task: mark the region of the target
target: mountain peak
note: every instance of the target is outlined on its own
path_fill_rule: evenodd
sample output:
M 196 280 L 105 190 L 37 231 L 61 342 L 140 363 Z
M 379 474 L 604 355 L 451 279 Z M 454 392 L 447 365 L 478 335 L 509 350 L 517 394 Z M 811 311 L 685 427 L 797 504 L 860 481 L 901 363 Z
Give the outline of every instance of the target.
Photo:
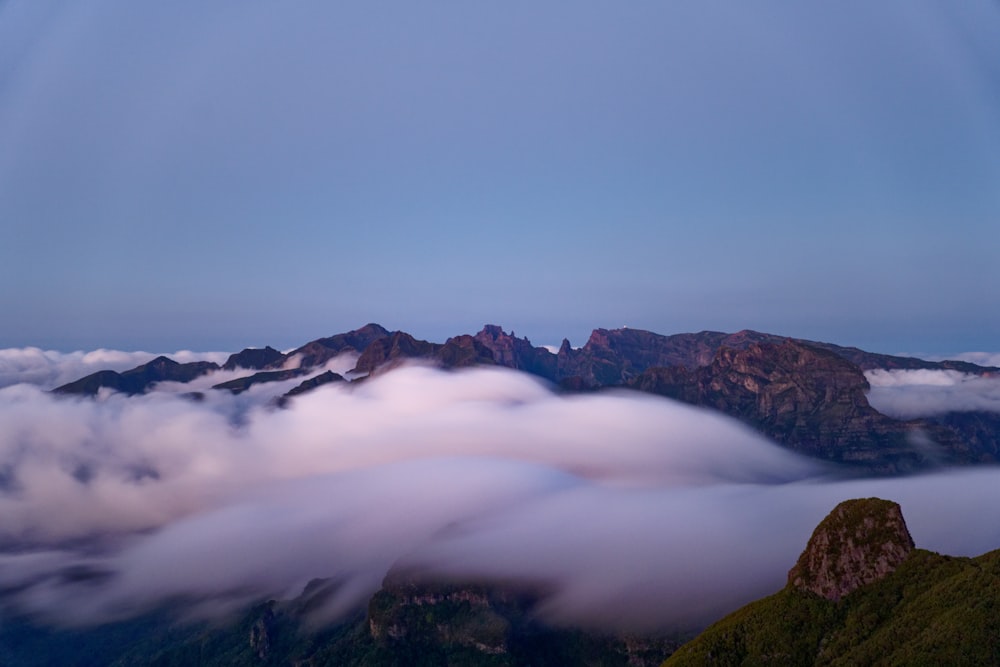
M 487 338 L 494 340 L 502 337 L 506 337 L 507 335 L 503 330 L 502 325 L 489 324 L 485 324 L 480 332 L 475 336 L 478 338 Z M 511 333 L 509 337 L 513 337 L 513 333 Z
M 788 575 L 789 585 L 800 590 L 809 591 L 835 602 L 860 587 L 882 579 L 895 570 L 915 546 L 897 503 L 877 498 L 847 500 L 840 503 L 815 529 L 805 549 Z
M 245 348 L 241 352 L 230 355 L 222 368 L 225 370 L 234 370 L 238 368 L 253 369 L 257 370 L 266 368 L 273 365 L 279 365 L 284 360 L 285 355 L 270 346 L 263 348 Z

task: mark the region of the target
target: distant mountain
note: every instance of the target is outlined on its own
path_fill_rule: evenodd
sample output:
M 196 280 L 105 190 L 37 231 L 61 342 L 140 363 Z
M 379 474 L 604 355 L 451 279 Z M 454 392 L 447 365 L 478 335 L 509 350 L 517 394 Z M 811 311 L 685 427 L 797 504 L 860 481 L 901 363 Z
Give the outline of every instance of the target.
M 298 368 L 296 369 L 291 369 L 272 371 L 262 371 L 249 376 L 242 377 L 229 381 L 213 385 L 212 389 L 223 390 L 227 390 L 234 394 L 238 394 L 247 390 L 254 385 L 287 380 L 310 374 L 310 369 L 304 368 Z
M 778 593 L 748 605 L 714 624 L 667 659 L 663 667 L 774 664 L 797 666 L 822 665 L 1000 665 L 1000 550 L 975 558 L 955 558 L 915 548 L 897 504 L 875 498 L 842 502 L 817 528 L 795 566 L 789 571 L 788 585 Z
M 98 372 L 54 389 L 54 393 L 95 396 L 101 388 L 106 388 L 130 395 L 145 393 L 155 383 L 168 381 L 185 383 L 220 368 L 217 363 L 209 362 L 193 362 L 181 364 L 164 356 L 159 356 L 151 361 L 123 373 L 107 370 Z
M 286 360 L 297 359 L 300 367 L 317 367 L 345 352 L 361 353 L 374 342 L 390 335 L 389 331 L 377 324 L 370 323 L 359 329 L 312 341 L 290 352 L 280 361 L 273 362 L 269 367 L 277 367 Z
M 226 362 L 222 365 L 223 370 L 250 369 L 259 370 L 273 367 L 283 362 L 286 357 L 283 353 L 267 345 L 264 349 L 254 348 L 245 348 L 241 352 L 230 355 Z
M 228 370 L 246 369 L 257 372 L 218 384 L 212 388 L 239 393 L 253 385 L 302 376 L 304 383 L 274 400 L 285 407 L 291 400 L 329 382 L 323 365 L 345 352 L 359 355 L 349 378 L 386 372 L 405 362 L 417 361 L 448 369 L 490 365 L 506 367 L 544 378 L 565 391 L 589 391 L 612 387 L 624 387 L 710 408 L 739 419 L 793 451 L 878 474 L 898 474 L 938 465 L 1000 462 L 1000 416 L 992 413 L 952 413 L 929 419 L 903 421 L 878 413 L 867 401 L 868 384 L 863 371 L 875 369 L 955 370 L 978 375 L 1000 374 L 1000 369 L 956 361 L 932 361 L 865 352 L 858 349 L 746 330 L 732 334 L 708 331 L 667 336 L 636 329 L 595 329 L 583 347 L 574 348 L 565 339 L 556 354 L 491 324 L 474 335 L 457 335 L 440 344 L 421 340 L 403 331 L 391 332 L 375 323 L 359 329 L 315 340 L 284 354 L 271 347 L 245 349 L 230 356 L 222 368 Z M 124 373 L 101 371 L 53 390 L 60 394 L 95 395 L 102 387 L 131 395 L 148 391 L 158 381 L 186 382 L 220 367 L 204 361 L 181 365 L 161 356 L 154 361 Z

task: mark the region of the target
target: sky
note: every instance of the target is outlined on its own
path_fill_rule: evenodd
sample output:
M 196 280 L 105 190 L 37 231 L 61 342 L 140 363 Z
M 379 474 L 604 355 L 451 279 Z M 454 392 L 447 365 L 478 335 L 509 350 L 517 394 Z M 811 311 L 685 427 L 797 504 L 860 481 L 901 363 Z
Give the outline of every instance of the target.
M 496 322 L 538 344 L 583 343 L 594 327 L 630 326 L 665 333 L 749 328 L 896 353 L 996 352 L 1000 327 L 1000 4 L 983 0 L 961 2 L 732 3 L 479 3 L 173 2 L 5 0 L 0 9 L 0 348 L 160 350 L 235 350 L 250 345 L 286 348 L 374 321 L 436 342 Z

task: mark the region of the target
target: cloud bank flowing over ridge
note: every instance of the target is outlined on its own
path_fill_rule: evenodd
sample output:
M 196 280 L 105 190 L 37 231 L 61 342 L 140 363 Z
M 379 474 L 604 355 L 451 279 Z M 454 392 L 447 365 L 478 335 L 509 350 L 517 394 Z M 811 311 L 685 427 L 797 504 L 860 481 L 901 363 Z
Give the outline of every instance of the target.
M 169 388 L 138 397 L 101 394 L 96 400 L 58 397 L 26 384 L 0 389 L 0 588 L 3 602 L 56 622 L 95 622 L 134 615 L 169 600 L 189 599 L 207 614 L 267 596 L 294 596 L 313 578 L 326 577 L 340 584 L 322 616 L 329 620 L 365 601 L 392 567 L 413 567 L 446 576 L 545 582 L 551 592 L 541 610 L 549 620 L 630 629 L 658 629 L 704 622 L 778 587 L 814 525 L 842 498 L 877 494 L 901 501 L 918 545 L 957 554 L 975 554 L 1000 545 L 1000 482 L 994 469 L 889 480 L 845 480 L 820 463 L 794 455 L 726 417 L 664 399 L 625 392 L 563 396 L 527 375 L 495 368 L 450 372 L 407 366 L 354 385 L 328 385 L 293 400 L 285 411 L 269 407 L 274 388 L 254 387 L 238 396 L 213 391 L 198 403 Z M 982 524 L 969 531 L 966 519 L 974 514 Z
M 117 350 L 99 349 L 91 351 L 78 351 L 66 353 L 52 350 L 45 350 L 35 347 L 0 349 L 0 388 L 21 383 L 37 385 L 47 390 L 101 370 L 124 371 L 150 361 L 159 355 L 140 351 L 130 352 Z M 210 361 L 222 364 L 228 353 L 216 352 L 198 353 L 187 350 L 181 350 L 167 355 L 180 363 L 195 361 Z
M 964 373 L 954 370 L 884 370 L 879 369 L 865 372 L 871 387 L 867 397 L 871 405 L 884 414 L 899 419 L 912 419 L 921 417 L 941 415 L 949 412 L 980 411 L 1000 413 L 1000 376 L 992 375 L 981 376 Z

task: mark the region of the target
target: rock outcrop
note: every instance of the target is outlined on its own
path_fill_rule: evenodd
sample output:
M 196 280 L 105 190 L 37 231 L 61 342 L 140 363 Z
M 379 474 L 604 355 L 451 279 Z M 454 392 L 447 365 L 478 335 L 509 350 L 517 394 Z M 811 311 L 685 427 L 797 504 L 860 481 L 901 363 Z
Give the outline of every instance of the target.
M 925 463 L 926 453 L 912 445 L 910 435 L 912 428 L 905 423 L 882 415 L 869 405 L 866 395 L 869 385 L 859 368 L 830 351 L 790 339 L 776 343 L 753 342 L 741 349 L 721 346 L 709 364 L 692 370 L 682 366 L 649 368 L 627 384 L 632 388 L 715 409 L 737 418 L 793 450 L 818 458 L 861 466 L 880 473 L 896 473 L 921 468 Z
M 836 602 L 861 587 L 883 579 L 895 570 L 906 558 L 915 546 L 897 503 L 877 498 L 848 500 L 840 503 L 815 529 L 805 549 L 787 576 L 789 585 L 800 590 L 807 591 Z
M 721 619 L 679 649 L 665 662 L 663 667 L 715 665 L 811 665 L 827 667 L 845 665 L 1000 665 L 1000 647 L 996 609 L 1000 607 L 1000 550 L 972 558 L 949 556 L 915 548 L 897 503 L 871 498 L 846 501 L 837 506 L 817 527 L 781 591 L 751 603 Z
M 546 349 L 533 346 L 527 338 L 517 338 L 513 331 L 507 335 L 499 325 L 485 325 L 483 329 L 475 335 L 474 340 L 491 353 L 493 363 L 510 368 L 527 372 L 551 380 L 557 380 L 557 356 Z

